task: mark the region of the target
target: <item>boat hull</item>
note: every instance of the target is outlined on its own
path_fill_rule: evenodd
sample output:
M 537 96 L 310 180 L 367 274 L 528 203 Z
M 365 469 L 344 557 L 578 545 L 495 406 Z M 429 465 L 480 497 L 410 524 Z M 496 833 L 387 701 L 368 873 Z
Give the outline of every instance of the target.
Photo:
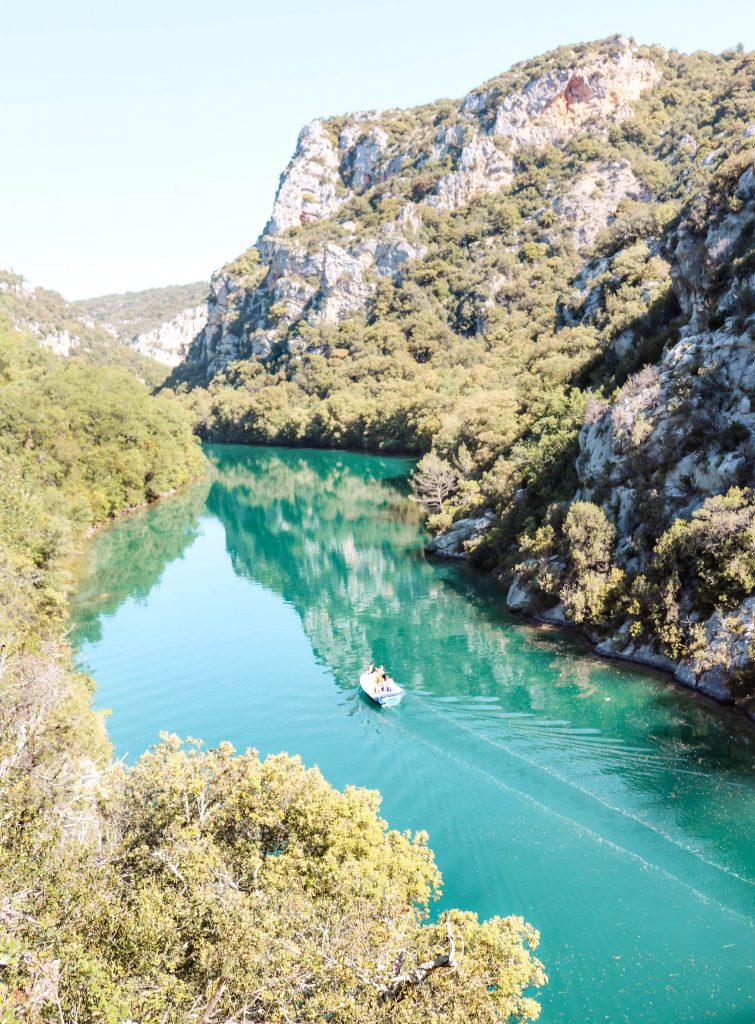
M 360 686 L 362 690 L 369 699 L 380 707 L 390 707 L 397 706 L 400 702 L 404 695 L 404 690 L 392 680 L 388 680 L 388 688 L 375 693 L 374 684 L 374 676 L 366 672 L 360 676 Z

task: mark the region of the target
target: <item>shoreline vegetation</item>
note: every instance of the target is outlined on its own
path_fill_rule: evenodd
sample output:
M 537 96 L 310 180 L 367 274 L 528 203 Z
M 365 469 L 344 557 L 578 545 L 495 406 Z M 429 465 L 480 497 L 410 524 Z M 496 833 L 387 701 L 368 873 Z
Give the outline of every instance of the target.
M 479 921 L 475 914 L 454 909 L 437 921 L 430 912 L 442 884 L 424 833 L 398 833 L 379 817 L 380 794 L 349 786 L 341 793 L 296 758 L 283 754 L 260 760 L 252 749 L 238 755 L 227 742 L 214 749 L 166 735 L 131 768 L 113 760 L 103 714 L 92 710 L 93 681 L 76 669 L 64 630 L 74 557 L 93 530 L 189 484 L 202 468 L 202 456 L 185 411 L 169 396 L 154 397 L 130 374 L 46 352 L 30 337 L 3 327 L 0 340 L 0 1022 L 139 1021 L 144 1024 L 172 1024 L 221 1014 L 238 1021 L 327 1018 L 345 1024 L 372 1021 L 531 1021 L 540 1014 L 534 992 L 548 980 L 536 955 L 539 933 L 518 916 Z

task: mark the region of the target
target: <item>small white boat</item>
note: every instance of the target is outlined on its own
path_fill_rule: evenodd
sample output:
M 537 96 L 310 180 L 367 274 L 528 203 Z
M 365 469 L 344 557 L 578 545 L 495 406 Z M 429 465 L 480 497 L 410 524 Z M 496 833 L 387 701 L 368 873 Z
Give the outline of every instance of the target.
M 403 697 L 405 692 L 392 678 L 388 677 L 381 683 L 377 685 L 377 673 L 366 671 L 360 676 L 360 686 L 364 693 L 373 701 L 381 707 L 390 707 L 398 705 Z

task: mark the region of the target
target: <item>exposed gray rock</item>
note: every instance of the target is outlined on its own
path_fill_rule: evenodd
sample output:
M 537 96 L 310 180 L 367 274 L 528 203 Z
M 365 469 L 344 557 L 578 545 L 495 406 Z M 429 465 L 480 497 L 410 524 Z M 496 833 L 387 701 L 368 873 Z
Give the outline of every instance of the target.
M 649 644 L 626 643 L 626 638 L 619 635 L 597 643 L 595 648 L 597 652 L 605 656 L 620 660 L 637 663 L 663 671 L 675 672 L 677 668 L 677 662 L 656 651 Z
M 700 691 L 717 700 L 726 703 L 731 702 L 732 696 L 728 683 L 728 676 L 725 672 L 722 666 L 715 666 L 714 668 L 700 675 L 697 681 L 697 687 Z
M 204 328 L 207 321 L 207 307 L 203 305 L 183 310 L 170 320 L 149 331 L 133 336 L 132 345 L 136 350 L 164 365 L 173 367 L 179 364 L 185 357 L 192 341 Z
M 470 143 L 463 147 L 458 170 L 446 175 L 439 180 L 435 194 L 427 198 L 427 204 L 443 209 L 453 209 L 469 204 L 475 196 L 496 191 L 511 182 L 513 175 L 513 160 L 509 155 L 504 153 L 489 139 L 475 136 Z
M 678 341 L 665 351 L 659 364 L 630 379 L 609 407 L 596 408 L 580 434 L 577 467 L 581 485 L 579 496 L 590 500 L 600 493 L 603 506 L 617 527 L 616 559 L 629 571 L 645 568 L 650 553 L 642 541 L 651 502 L 656 534 L 680 516 L 688 516 L 710 496 L 724 494 L 733 486 L 753 483 L 755 472 L 755 331 L 732 320 L 711 329 L 707 305 L 712 276 L 738 245 L 755 212 L 755 173 L 751 167 L 742 174 L 736 190 L 742 208 L 712 221 L 701 235 L 682 224 L 673 248 L 672 281 L 680 303 L 690 318 Z M 727 615 L 714 614 L 706 624 L 707 645 L 704 652 L 673 667 L 677 680 L 721 700 L 731 701 L 731 678 L 748 660 L 755 632 L 755 598 L 750 598 Z M 659 656 L 615 638 L 598 644 L 599 652 L 654 665 Z M 733 276 L 718 310 L 736 305 L 742 290 L 750 286 L 747 272 L 744 277 Z M 670 663 L 657 663 L 657 667 L 672 669 Z
M 468 547 L 470 542 L 479 538 L 491 525 L 494 520 L 493 512 L 485 512 L 482 516 L 457 520 L 447 531 L 432 538 L 426 546 L 426 550 L 437 557 L 451 559 L 469 559 Z
M 657 368 L 648 369 L 627 383 L 613 403 L 583 427 L 579 440 L 580 454 L 577 465 L 582 495 L 590 500 L 597 489 L 608 484 L 612 491 L 605 508 L 619 521 L 619 540 L 643 526 L 648 477 L 662 480 L 662 505 L 659 511 L 663 522 L 669 523 L 680 514 L 689 514 L 707 498 L 748 480 L 748 466 L 752 469 L 751 445 L 755 439 L 755 417 L 750 411 L 755 405 L 755 343 L 749 329 L 737 331 L 731 321 L 716 329 L 705 326 L 704 307 L 711 274 L 720 261 L 737 243 L 737 239 L 755 210 L 755 189 L 750 186 L 751 171 L 745 172 L 739 185 L 748 202 L 736 216 L 729 216 L 699 237 L 683 231 L 676 242 L 672 267 L 673 286 L 691 318 L 679 341 L 665 352 Z M 695 429 L 707 443 L 685 448 L 685 441 Z M 736 422 L 740 437 L 732 449 L 732 434 L 725 429 Z M 637 465 L 643 466 L 644 486 L 636 486 Z
M 31 320 L 27 326 L 36 336 L 41 345 L 49 349 L 57 355 L 68 356 L 75 353 L 80 344 L 78 336 L 69 333 L 67 329 L 52 331 L 42 328 Z
M 564 625 L 568 623 L 568 620 L 563 603 L 561 602 L 551 608 L 539 611 L 536 616 L 538 620 L 549 624 L 558 625 Z
M 322 122 L 316 120 L 302 128 L 294 155 L 281 179 L 270 219 L 263 233 L 266 237 L 279 235 L 288 228 L 329 217 L 337 208 L 339 201 L 336 187 L 338 180 L 339 155 Z
M 351 185 L 354 190 L 361 191 L 374 185 L 380 178 L 378 163 L 388 144 L 388 137 L 385 131 L 379 127 L 372 127 L 354 146 L 351 161 Z M 342 133 L 340 144 L 343 149 L 345 139 Z
M 591 247 L 601 230 L 609 223 L 622 199 L 626 197 L 648 201 L 651 197 L 634 174 L 628 161 L 622 160 L 603 164 L 591 169 L 577 180 L 571 190 L 554 201 L 553 208 L 562 220 L 569 224 L 575 244 L 580 249 Z
M 539 598 L 535 590 L 525 581 L 518 575 L 514 577 L 507 593 L 506 602 L 507 606 L 511 611 L 518 612 L 528 612 L 535 608 L 539 602 Z

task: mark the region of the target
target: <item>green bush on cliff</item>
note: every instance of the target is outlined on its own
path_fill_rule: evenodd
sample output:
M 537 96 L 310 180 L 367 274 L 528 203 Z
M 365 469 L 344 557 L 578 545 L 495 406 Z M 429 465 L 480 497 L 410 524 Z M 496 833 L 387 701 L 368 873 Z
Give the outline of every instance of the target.
M 751 489 L 734 487 L 724 495 L 711 497 L 687 520 L 678 519 L 658 538 L 648 572 L 636 587 L 642 617 L 649 619 L 668 652 L 674 657 L 690 653 L 699 641 L 699 631 L 694 624 L 710 616 L 715 611 L 726 612 L 735 608 L 755 591 L 755 495 Z M 682 593 L 688 595 L 686 608 L 680 601 Z
M 523 535 L 520 548 L 526 560 L 516 567 L 522 577 L 533 584 L 549 604 L 560 602 L 571 621 L 580 624 L 601 625 L 608 620 L 624 597 L 625 575 L 613 564 L 616 530 L 601 507 L 591 502 L 579 500 L 566 505 L 551 504 L 546 522 Z

